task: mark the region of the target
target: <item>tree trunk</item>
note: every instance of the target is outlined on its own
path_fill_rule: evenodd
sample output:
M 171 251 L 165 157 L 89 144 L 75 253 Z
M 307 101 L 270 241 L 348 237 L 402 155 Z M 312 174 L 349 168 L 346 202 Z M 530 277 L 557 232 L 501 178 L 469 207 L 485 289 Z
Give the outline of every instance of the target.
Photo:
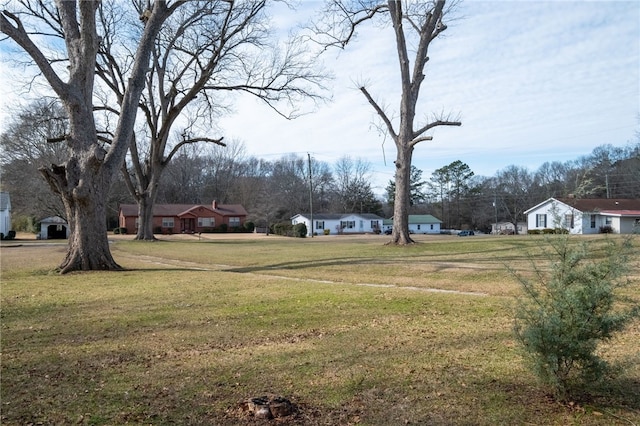
M 135 240 L 153 241 L 156 240 L 153 230 L 153 208 L 155 204 L 155 194 L 151 195 L 147 192 L 145 192 L 137 199 L 138 207 L 138 228 Z
M 85 271 L 94 270 L 119 270 L 123 269 L 114 261 L 108 245 L 105 208 L 104 201 L 107 197 L 107 190 L 100 190 L 81 200 L 73 199 L 65 199 L 65 203 L 71 232 L 69 239 L 69 245 L 67 253 L 59 268 L 61 273 L 81 270 Z
M 414 243 L 413 239 L 410 237 L 408 219 L 409 193 L 410 175 L 413 147 L 402 147 L 398 146 L 397 152 L 395 180 L 396 189 L 394 203 L 394 209 L 392 235 L 391 244 L 405 245 Z
M 104 169 L 102 162 L 104 151 L 95 144 L 92 152 L 85 153 L 79 158 L 73 155 L 66 164 L 61 166 L 53 165 L 49 168 L 41 168 L 40 171 L 53 190 L 60 195 L 64 205 L 70 232 L 67 254 L 58 268 L 62 274 L 72 271 L 105 270 L 119 270 L 123 269 L 115 262 L 110 252 L 107 234 L 105 201 L 108 195 L 110 176 Z

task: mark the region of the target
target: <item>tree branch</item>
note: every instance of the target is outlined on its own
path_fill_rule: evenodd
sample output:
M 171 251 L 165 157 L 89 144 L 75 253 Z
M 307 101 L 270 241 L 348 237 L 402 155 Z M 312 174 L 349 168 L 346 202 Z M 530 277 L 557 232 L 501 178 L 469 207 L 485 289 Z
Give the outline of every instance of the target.
M 325 10 L 324 15 L 331 18 L 331 22 L 325 22 L 323 27 L 317 25 L 311 30 L 318 36 L 330 39 L 326 41 L 319 41 L 311 38 L 312 41 L 321 45 L 326 50 L 330 47 L 337 47 L 343 50 L 354 36 L 357 28 L 361 24 L 372 19 L 376 14 L 386 11 L 388 7 L 387 4 L 382 3 L 371 6 L 365 6 L 360 3 L 362 7 L 355 10 L 349 10 L 343 2 L 334 1 L 330 3 L 330 6 Z M 341 22 L 334 22 L 333 16 L 340 16 L 343 18 Z
M 68 86 L 60 78 L 51 66 L 50 62 L 33 42 L 28 35 L 20 19 L 15 15 L 5 10 L 0 15 L 0 32 L 4 33 L 26 51 L 28 55 L 32 58 L 57 95 L 62 99 L 68 99 Z M 13 25 L 9 20 L 10 18 L 13 22 Z
M 373 98 L 371 96 L 364 86 L 359 88 L 369 102 L 373 107 L 386 125 L 387 129 L 392 137 L 392 138 L 396 144 L 398 137 L 390 120 L 386 114 Z
M 201 142 L 213 143 L 221 146 L 226 147 L 227 145 L 221 141 L 225 138 L 222 137 L 218 139 L 214 139 L 203 137 L 199 138 L 192 138 L 186 139 L 175 145 L 171 151 L 167 156 L 163 162 L 166 163 L 170 162 L 173 157 L 182 146 L 189 144 L 193 144 Z
M 425 132 L 435 127 L 440 126 L 461 126 L 462 122 L 458 121 L 438 120 L 428 124 L 416 131 L 415 131 L 413 135 L 414 139 L 418 137 L 424 133 Z

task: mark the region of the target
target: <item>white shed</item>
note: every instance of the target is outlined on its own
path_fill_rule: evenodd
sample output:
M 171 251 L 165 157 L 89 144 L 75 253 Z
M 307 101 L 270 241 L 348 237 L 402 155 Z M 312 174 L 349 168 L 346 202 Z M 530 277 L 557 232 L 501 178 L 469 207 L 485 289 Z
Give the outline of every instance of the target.
M 5 238 L 11 229 L 11 205 L 9 193 L 5 192 L 0 192 L 0 232 Z
M 39 234 L 39 239 L 67 239 L 70 233 L 69 226 L 65 220 L 58 216 L 54 216 L 52 217 L 48 217 L 40 221 L 41 230 Z

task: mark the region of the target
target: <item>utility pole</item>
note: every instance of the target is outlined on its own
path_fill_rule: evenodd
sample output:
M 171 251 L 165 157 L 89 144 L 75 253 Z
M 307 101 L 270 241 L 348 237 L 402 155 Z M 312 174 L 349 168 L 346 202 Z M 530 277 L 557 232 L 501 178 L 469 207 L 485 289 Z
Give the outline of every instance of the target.
M 312 239 L 314 235 L 313 209 L 313 196 L 312 177 L 311 160 L 310 153 L 308 153 L 309 180 L 309 193 L 310 215 L 310 233 Z
M 497 210 L 497 206 L 496 197 L 494 197 L 493 208 L 494 206 L 495 216 L 495 229 L 494 229 L 496 236 L 498 233 L 498 225 Z

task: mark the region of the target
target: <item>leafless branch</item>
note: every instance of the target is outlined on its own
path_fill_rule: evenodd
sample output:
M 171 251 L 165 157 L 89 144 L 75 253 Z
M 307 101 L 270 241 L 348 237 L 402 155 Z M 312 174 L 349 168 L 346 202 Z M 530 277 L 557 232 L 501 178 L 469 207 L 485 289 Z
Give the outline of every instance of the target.
M 215 139 L 203 137 L 197 137 L 193 138 L 185 139 L 174 146 L 173 148 L 167 156 L 164 161 L 164 163 L 168 163 L 174 156 L 181 147 L 190 144 L 194 144 L 202 142 L 211 143 L 222 146 L 226 146 L 226 144 L 222 142 L 223 138 Z
M 397 143 L 398 137 L 396 133 L 390 120 L 384 111 L 372 97 L 367 90 L 364 86 L 359 89 L 364 95 L 368 101 L 373 107 L 382 120 L 385 124 L 389 133 L 392 137 L 393 141 Z

